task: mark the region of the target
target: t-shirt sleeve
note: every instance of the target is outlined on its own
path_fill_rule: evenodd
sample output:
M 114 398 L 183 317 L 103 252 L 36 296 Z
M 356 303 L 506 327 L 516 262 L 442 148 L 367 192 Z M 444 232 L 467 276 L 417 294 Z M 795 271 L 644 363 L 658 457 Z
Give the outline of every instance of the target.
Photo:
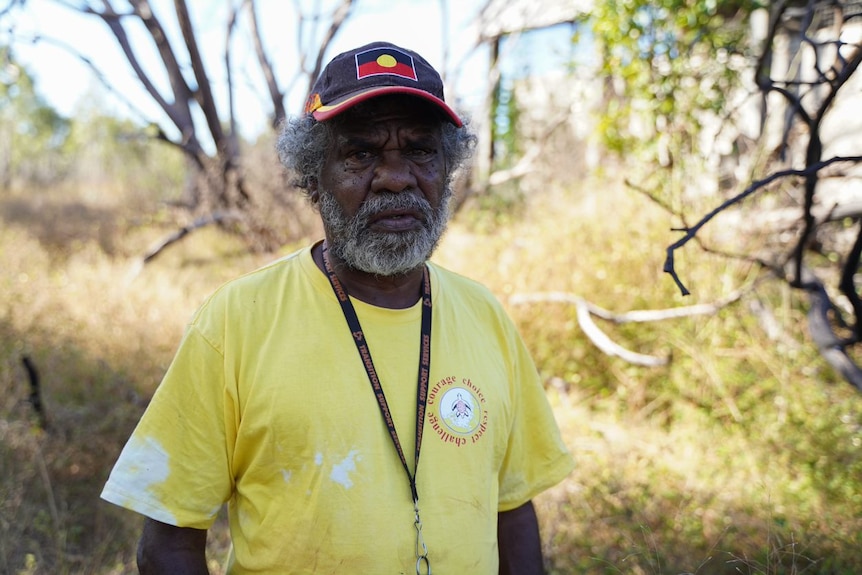
M 562 438 L 536 368 L 520 337 L 515 335 L 512 396 L 514 405 L 507 452 L 499 472 L 499 494 L 498 511 L 507 511 L 519 507 L 543 491 L 563 480 L 574 469 L 574 462 Z
M 232 490 L 230 424 L 234 402 L 225 385 L 223 353 L 192 323 L 187 330 L 176 356 L 132 435 L 122 451 L 101 494 L 103 499 L 170 525 L 208 529 Z

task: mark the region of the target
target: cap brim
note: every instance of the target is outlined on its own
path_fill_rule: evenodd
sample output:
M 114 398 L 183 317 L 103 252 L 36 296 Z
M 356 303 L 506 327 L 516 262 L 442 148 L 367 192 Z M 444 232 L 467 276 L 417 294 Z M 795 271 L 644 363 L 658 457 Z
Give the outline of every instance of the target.
M 342 113 L 360 103 L 381 95 L 394 94 L 406 94 L 418 97 L 435 104 L 445 114 L 446 118 L 457 127 L 461 127 L 463 123 L 457 114 L 441 99 L 425 91 L 419 89 L 401 86 L 383 86 L 371 88 L 355 93 L 340 101 L 333 104 L 320 106 L 312 112 L 312 116 L 319 121 L 325 121 Z

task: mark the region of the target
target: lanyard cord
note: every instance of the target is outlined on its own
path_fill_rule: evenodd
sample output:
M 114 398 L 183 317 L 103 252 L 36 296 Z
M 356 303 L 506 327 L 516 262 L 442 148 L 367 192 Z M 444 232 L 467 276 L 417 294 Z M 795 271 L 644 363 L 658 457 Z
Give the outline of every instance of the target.
M 341 306 L 346 321 L 350 329 L 360 357 L 376 397 L 381 414 L 408 478 L 418 521 L 418 493 L 416 481 L 425 417 L 430 370 L 431 330 L 432 305 L 430 279 L 427 265 L 423 268 L 420 358 L 417 379 L 417 397 L 414 469 L 412 473 L 407 463 L 382 386 L 372 361 L 371 354 L 357 315 L 346 291 L 334 271 L 329 259 L 325 242 L 323 248 L 324 268 L 334 292 Z

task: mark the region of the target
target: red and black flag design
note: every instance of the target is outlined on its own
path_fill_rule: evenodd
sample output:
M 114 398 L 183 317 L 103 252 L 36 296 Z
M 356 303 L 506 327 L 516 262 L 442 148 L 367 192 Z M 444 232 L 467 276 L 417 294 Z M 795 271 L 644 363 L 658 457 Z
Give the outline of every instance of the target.
M 418 80 L 412 56 L 391 48 L 377 48 L 356 54 L 357 79 L 384 74 L 394 75 L 413 80 Z

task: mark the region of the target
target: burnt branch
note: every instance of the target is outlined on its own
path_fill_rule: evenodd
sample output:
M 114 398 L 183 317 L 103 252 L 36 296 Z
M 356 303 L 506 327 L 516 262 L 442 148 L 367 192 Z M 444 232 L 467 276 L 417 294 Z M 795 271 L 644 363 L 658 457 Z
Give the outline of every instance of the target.
M 855 341 L 839 337 L 835 332 L 829 317 L 837 311 L 822 282 L 808 270 L 803 270 L 803 287 L 809 296 L 810 306 L 808 313 L 809 332 L 818 349 L 820 354 L 828 364 L 848 382 L 862 392 L 862 371 L 849 355 L 846 348 Z
M 43 430 L 48 430 L 48 420 L 47 415 L 42 398 L 41 382 L 39 374 L 33 361 L 30 356 L 25 355 L 21 357 L 21 362 L 27 374 L 29 386 L 28 402 L 32 407 L 37 419 L 38 427 Z
M 834 164 L 843 162 L 862 163 L 862 156 L 837 156 L 826 160 L 818 162 L 803 169 L 791 169 L 779 171 L 753 183 L 741 193 L 727 200 L 704 216 L 692 226 L 685 229 L 685 233 L 682 238 L 670 245 L 666 250 L 667 256 L 663 268 L 664 272 L 670 274 L 683 295 L 691 295 L 677 274 L 674 263 L 674 252 L 681 248 L 694 238 L 703 227 L 718 215 L 727 209 L 742 202 L 754 194 L 778 180 L 791 177 L 809 177 Z
M 855 283 L 854 278 L 859 269 L 860 261 L 862 257 L 862 225 L 861 223 L 854 244 L 849 253 L 843 268 L 839 288 L 843 294 L 849 301 L 854 313 L 855 322 L 853 327 L 855 339 L 862 342 L 862 301 L 859 296 Z

